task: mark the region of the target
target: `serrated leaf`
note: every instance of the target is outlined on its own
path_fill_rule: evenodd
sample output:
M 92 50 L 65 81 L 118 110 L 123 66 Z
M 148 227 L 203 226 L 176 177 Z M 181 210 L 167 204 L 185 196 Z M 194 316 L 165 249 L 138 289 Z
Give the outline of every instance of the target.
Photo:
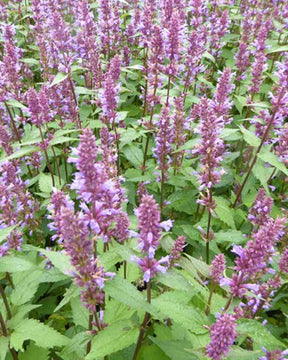
M 9 338 L 7 337 L 1 336 L 0 339 L 0 360 L 4 360 L 6 359 L 6 355 L 9 349 Z
M 168 355 L 171 360 L 197 360 L 199 359 L 196 355 L 189 353 L 188 349 L 192 348 L 192 344 L 190 344 L 185 340 L 163 340 L 153 337 L 149 337 L 153 342 L 161 348 L 166 355 Z
M 145 298 L 143 294 L 136 289 L 131 283 L 126 280 L 116 276 L 112 280 L 105 282 L 105 291 L 106 295 L 110 296 L 120 302 L 124 304 L 129 306 L 134 309 L 150 312 L 150 307 Z
M 264 161 L 275 167 L 281 171 L 286 175 L 288 175 L 288 170 L 286 166 L 280 161 L 277 155 L 273 153 L 263 149 L 257 156 Z
M 268 180 L 273 170 L 270 168 L 271 169 L 266 168 L 262 160 L 257 160 L 252 170 L 253 175 L 259 180 L 261 184 L 264 188 L 269 195 Z M 241 195 L 244 197 L 246 196 Z
M 163 284 L 173 289 L 179 290 L 182 291 L 188 291 L 191 293 L 194 291 L 193 286 L 182 274 L 180 270 L 176 269 L 171 269 L 164 274 L 161 273 L 157 274 L 157 280 L 158 280 Z
M 19 360 L 48 360 L 49 352 L 49 350 L 39 347 L 32 343 L 30 343 L 24 353 L 19 353 Z
M 267 53 L 268 54 L 270 54 L 280 52 L 284 52 L 288 51 L 288 45 L 284 45 L 282 46 L 277 46 L 277 48 L 268 50 Z
M 75 297 L 71 298 L 70 302 L 72 310 L 73 317 L 73 321 L 75 325 L 79 325 L 83 327 L 83 328 L 87 328 L 88 327 L 89 317 L 89 313 L 88 309 L 84 307 L 80 300 L 80 297 Z
M 86 347 L 90 337 L 92 337 L 87 334 L 87 332 L 82 332 L 77 334 L 72 338 L 70 343 L 66 346 L 63 349 L 59 354 L 61 358 L 61 359 L 68 360 L 83 360 L 85 356 L 86 352 Z
M 9 273 L 19 272 L 29 270 L 36 266 L 32 262 L 27 259 L 13 255 L 7 255 L 5 256 L 0 258 L 0 272 L 11 272 Z
M 33 340 L 37 346 L 47 349 L 57 346 L 67 345 L 70 341 L 69 339 L 52 328 L 34 319 L 25 319 L 15 327 L 11 335 L 11 339 L 10 343 L 13 348 L 17 351 L 22 349 L 23 342 L 26 340 Z
M 41 253 L 42 253 L 51 261 L 53 265 L 57 268 L 64 274 L 68 276 L 72 269 L 72 265 L 70 264 L 70 260 L 69 256 L 64 253 L 60 252 L 52 251 L 44 249 L 41 249 Z
M 161 313 L 163 317 L 163 320 L 168 317 L 186 329 L 194 333 L 198 334 L 202 334 L 207 332 L 203 325 L 207 324 L 207 320 L 201 312 L 197 308 L 192 305 L 184 304 L 179 297 L 179 293 L 175 292 L 169 292 L 159 296 L 155 299 L 153 299 L 153 307 Z M 189 301 L 189 299 L 186 300 Z
M 244 126 L 240 125 L 239 127 L 243 135 L 244 139 L 250 146 L 257 147 L 260 145 L 261 141 L 252 131 L 247 130 Z
M 254 350 L 262 349 L 263 345 L 267 348 L 271 350 L 275 350 L 280 348 L 284 349 L 285 345 L 278 340 L 268 331 L 264 325 L 255 320 L 249 319 L 242 319 L 238 321 L 237 332 L 241 334 L 245 334 L 253 339 L 253 346 Z
M 232 347 L 232 348 L 227 355 L 227 360 L 236 360 L 234 359 L 241 360 L 258 360 L 259 358 L 263 353 L 262 351 L 248 351 L 238 347 Z
M 23 304 L 27 302 L 32 299 L 36 292 L 40 283 L 40 279 L 43 273 L 42 271 L 37 269 L 32 272 L 31 271 L 27 272 L 21 272 L 20 276 L 17 277 L 17 281 L 14 280 L 15 289 L 11 292 L 11 301 L 13 304 L 18 306 Z
M 20 102 L 14 99 L 9 99 L 11 100 L 7 100 L 6 103 L 11 106 L 14 107 L 19 108 L 23 110 L 28 110 L 28 108 Z
M 94 360 L 101 359 L 105 356 L 114 353 L 123 349 L 131 345 L 132 344 L 136 343 L 138 337 L 139 331 L 131 321 L 124 320 L 126 321 L 120 321 L 116 323 L 110 325 L 102 331 L 98 333 L 92 341 L 90 353 L 86 356 L 85 360 Z
M 67 79 L 68 75 L 69 74 L 62 73 L 58 73 L 54 78 L 51 84 L 50 83 L 50 87 L 51 87 L 58 84 L 62 82 L 66 79 Z
M 11 160 L 23 157 L 33 152 L 38 151 L 39 151 L 39 148 L 35 146 L 26 146 L 28 147 L 23 147 L 19 150 L 1 160 L 0 162 Z
M 75 89 L 75 94 L 84 95 L 95 95 L 95 90 L 93 90 L 80 86 L 76 86 Z
M 51 193 L 53 189 L 53 185 L 52 181 L 51 174 L 47 174 L 41 173 L 38 179 L 38 181 L 39 187 L 41 192 L 46 193 Z M 58 189 L 62 188 L 61 187 L 59 181 L 59 177 L 55 175 L 54 174 L 55 187 Z
M 239 231 L 233 230 L 229 231 L 220 231 L 214 234 L 214 240 L 219 244 L 223 243 L 226 244 L 230 245 L 233 244 L 241 244 L 247 241 L 247 237 L 246 239 L 243 234 Z
M 142 164 L 143 160 L 143 154 L 142 152 L 137 146 L 133 145 L 126 145 L 122 150 L 124 154 L 128 161 L 129 161 L 137 168 Z
M 234 210 L 229 207 L 229 202 L 225 199 L 221 197 L 214 197 L 214 199 L 217 205 L 215 212 L 221 221 L 222 221 L 226 224 L 233 229 L 235 229 L 235 225 L 233 216 Z
M 73 282 L 68 289 L 67 289 L 65 294 L 62 300 L 54 310 L 54 312 L 55 312 L 59 311 L 62 307 L 69 303 L 73 298 L 81 296 L 80 295 L 80 290 Z

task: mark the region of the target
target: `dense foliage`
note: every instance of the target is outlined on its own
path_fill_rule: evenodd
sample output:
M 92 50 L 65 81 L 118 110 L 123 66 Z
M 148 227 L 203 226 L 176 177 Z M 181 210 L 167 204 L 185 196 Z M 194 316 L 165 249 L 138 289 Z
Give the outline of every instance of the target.
M 78 0 L 0 0 L 0 15 L 0 278 L 0 360 L 145 360 L 203 360 L 207 359 L 278 360 L 287 358 L 288 291 L 287 202 L 288 178 L 288 2 L 284 0 Z

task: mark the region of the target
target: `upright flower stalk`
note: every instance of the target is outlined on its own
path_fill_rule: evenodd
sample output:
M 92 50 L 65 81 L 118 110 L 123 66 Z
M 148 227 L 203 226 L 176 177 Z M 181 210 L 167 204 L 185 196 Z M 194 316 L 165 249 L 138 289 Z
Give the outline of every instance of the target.
M 206 234 L 203 230 L 202 232 L 202 236 L 206 243 L 206 262 L 209 263 L 209 243 L 213 236 L 211 229 L 212 212 L 216 207 L 215 201 L 213 200 L 212 189 L 213 185 L 217 184 L 220 180 L 224 170 L 220 168 L 221 162 L 225 149 L 223 141 L 219 136 L 223 128 L 223 118 L 217 115 L 213 107 L 213 102 L 203 98 L 196 108 L 196 112 L 200 119 L 200 122 L 198 131 L 201 137 L 201 142 L 197 144 L 194 152 L 200 155 L 200 170 L 198 174 L 200 185 L 199 190 L 202 192 L 201 197 L 197 202 L 205 207 L 208 211 L 208 221 Z M 205 190 L 205 194 L 201 191 Z

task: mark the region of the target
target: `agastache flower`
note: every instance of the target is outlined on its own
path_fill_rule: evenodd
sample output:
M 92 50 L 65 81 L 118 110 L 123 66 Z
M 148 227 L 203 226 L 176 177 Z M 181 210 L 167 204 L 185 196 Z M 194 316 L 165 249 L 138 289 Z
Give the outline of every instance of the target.
M 157 249 L 161 235 L 160 218 L 160 212 L 157 204 L 153 196 L 147 195 L 143 195 L 140 205 L 138 209 L 137 214 L 139 221 L 138 225 L 139 233 L 139 238 L 138 240 L 140 251 L 148 253 L 153 259 L 156 248 Z
M 212 280 L 216 283 L 219 283 L 222 277 L 226 267 L 226 262 L 225 258 L 223 254 L 217 254 L 211 264 L 210 271 L 210 276 Z
M 70 257 L 71 264 L 75 267 L 76 272 L 72 273 L 76 283 L 81 289 L 81 299 L 85 307 L 87 307 L 91 312 L 95 312 L 98 304 L 103 304 L 104 300 L 104 296 L 103 289 L 105 281 L 114 276 L 114 273 L 105 273 L 103 267 L 98 265 L 97 259 L 93 259 L 92 242 L 89 236 L 89 232 L 85 218 L 81 213 L 75 214 L 73 208 L 63 208 L 62 206 L 61 213 L 60 226 L 61 232 L 64 242 L 64 249 Z
M 272 209 L 273 204 L 273 200 L 271 197 L 267 196 L 265 189 L 261 188 L 258 192 L 257 196 L 251 209 L 250 209 L 248 217 L 249 221 L 255 225 L 265 225 L 270 218 L 270 214 Z
M 175 111 L 175 113 L 173 117 L 173 127 L 172 131 L 173 133 L 173 143 L 175 147 L 175 150 L 179 150 L 178 149 L 185 144 L 186 136 L 185 131 L 187 123 L 187 120 L 185 116 L 183 100 L 181 97 L 174 99 Z M 181 151 L 177 151 L 177 153 L 173 154 L 173 157 L 174 169 L 176 169 L 180 167 L 182 162 L 182 159 L 185 153 L 185 149 Z
M 37 226 L 34 215 L 38 208 L 37 201 L 33 200 L 29 192 L 26 187 L 27 183 L 22 181 L 21 176 L 21 170 L 17 163 L 12 161 L 2 162 L 0 169 L 0 229 L 7 228 L 15 226 L 15 227 L 7 237 L 5 242 L 0 245 L 0 257 L 5 255 L 12 249 L 20 251 L 23 240 L 22 233 L 26 227 L 30 230 L 30 235 Z
M 171 252 L 169 256 L 169 260 L 170 266 L 174 266 L 177 265 L 177 261 L 179 260 L 184 250 L 185 245 L 186 247 L 185 239 L 187 239 L 183 236 L 179 236 L 175 241 L 172 246 Z
M 229 68 L 225 68 L 225 69 L 222 73 L 217 85 L 216 90 L 214 97 L 214 102 L 213 106 L 218 116 L 223 116 L 223 119 L 224 117 L 226 123 L 227 123 L 229 112 L 233 104 L 230 100 L 229 98 L 235 86 L 231 84 L 232 76 L 231 69 Z
M 223 171 L 222 169 L 219 169 L 223 155 L 225 150 L 223 141 L 219 136 L 220 133 L 223 127 L 223 118 L 216 115 L 213 105 L 210 101 L 204 98 L 197 106 L 197 112 L 200 119 L 199 132 L 201 136 L 201 142 L 197 144 L 194 152 L 200 155 L 201 171 L 199 174 L 200 188 L 198 189 L 202 190 L 205 188 L 209 189 L 220 181 Z
M 161 174 L 158 178 L 158 182 L 162 179 L 166 180 L 168 175 L 167 175 L 169 167 L 171 160 L 170 154 L 172 150 L 172 136 L 173 136 L 171 123 L 170 122 L 169 107 L 164 107 L 161 112 L 157 125 L 157 127 L 159 130 L 155 140 L 156 142 L 156 148 L 152 151 L 154 151 L 154 155 L 157 160 L 158 164 L 158 168 Z
M 279 263 L 279 270 L 283 273 L 288 273 L 288 248 L 286 248 L 281 257 Z
M 282 351 L 278 349 L 279 350 L 267 351 L 264 347 L 263 350 L 265 352 L 265 356 L 261 357 L 259 357 L 259 360 L 284 360 L 288 359 L 288 350 Z
M 219 317 L 216 321 L 212 326 L 210 330 L 211 343 L 207 346 L 206 350 L 207 356 L 214 360 L 220 360 L 226 356 L 234 342 L 236 337 L 236 329 L 237 325 L 233 316 L 225 313 Z

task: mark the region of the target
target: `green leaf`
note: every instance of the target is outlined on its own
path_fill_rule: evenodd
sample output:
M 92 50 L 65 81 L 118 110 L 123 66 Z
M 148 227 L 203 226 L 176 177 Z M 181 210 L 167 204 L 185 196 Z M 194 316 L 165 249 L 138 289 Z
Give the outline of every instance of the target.
M 218 244 L 222 244 L 222 243 L 230 245 L 233 244 L 241 244 L 246 242 L 247 240 L 240 231 L 233 230 L 229 231 L 222 231 L 222 230 L 214 234 L 214 239 Z
M 85 356 L 86 352 L 86 347 L 90 337 L 89 336 L 86 332 L 82 332 L 77 334 L 72 338 L 70 343 L 66 346 L 63 349 L 59 354 L 61 358 L 61 359 L 68 360 L 83 360 Z
M 137 146 L 133 145 L 126 145 L 122 150 L 124 154 L 128 161 L 129 161 L 137 168 L 142 164 L 143 160 L 143 156 L 142 152 Z
M 32 299 L 36 292 L 40 283 L 40 279 L 43 273 L 42 271 L 38 269 L 32 272 L 30 271 L 22 272 L 17 274 L 13 277 L 15 288 L 11 293 L 11 302 L 15 305 L 19 306 L 27 302 Z
M 229 202 L 225 199 L 221 197 L 214 197 L 214 199 L 217 205 L 215 212 L 221 221 L 222 221 L 226 224 L 233 229 L 235 229 L 235 225 L 233 217 L 234 210 L 229 207 Z
M 25 340 L 31 340 L 35 341 L 36 345 L 42 348 L 48 349 L 57 346 L 62 346 L 67 344 L 71 341 L 69 339 L 52 328 L 34 319 L 25 319 L 17 325 L 11 335 L 11 347 L 14 347 L 16 351 L 22 350 L 22 345 Z
M 51 193 L 53 189 L 51 174 L 47 174 L 41 173 L 38 179 L 38 181 L 39 187 L 41 192 L 46 193 Z M 61 187 L 59 181 L 59 177 L 55 175 L 54 174 L 55 186 L 58 189 L 62 188 Z
M 253 346 L 254 350 L 262 349 L 263 345 L 264 347 L 270 350 L 276 350 L 277 348 L 284 349 L 285 345 L 278 340 L 268 331 L 264 325 L 255 320 L 249 319 L 242 319 L 238 321 L 237 332 L 241 334 L 245 334 L 253 339 Z
M 95 90 L 93 90 L 80 86 L 76 86 L 75 89 L 75 94 L 84 95 L 95 95 Z
M 254 166 L 252 170 L 253 175 L 259 180 L 261 184 L 264 188 L 269 195 L 268 180 L 273 170 L 270 168 L 266 168 L 263 162 L 263 161 L 258 159 Z M 245 196 L 242 195 L 244 199 Z
M 57 268 L 64 274 L 68 276 L 69 273 L 72 269 L 72 265 L 70 264 L 70 260 L 69 256 L 61 252 L 52 251 L 44 249 L 41 249 L 41 253 L 42 253 L 51 261 L 53 265 Z
M 194 291 L 193 286 L 182 274 L 180 270 L 176 269 L 171 269 L 164 274 L 161 273 L 157 274 L 157 280 L 158 280 L 163 284 L 173 289 L 183 291 L 188 291 L 191 293 L 190 294 Z
M 242 96 L 234 96 L 234 104 L 240 114 L 242 114 L 243 108 L 247 105 L 247 101 L 246 97 Z
M 112 280 L 105 283 L 105 291 L 106 295 L 110 296 L 120 302 L 124 304 L 129 306 L 134 309 L 150 312 L 151 309 L 145 298 L 143 294 L 136 289 L 131 283 L 126 280 L 116 276 Z
M 86 356 L 85 360 L 101 360 L 105 356 L 121 350 L 131 345 L 132 344 L 136 343 L 138 337 L 139 331 L 131 321 L 124 320 L 126 321 L 120 321 L 116 323 L 112 324 L 107 327 L 102 331 L 97 334 L 92 341 L 90 353 Z
M 269 151 L 266 150 L 268 149 L 262 149 L 262 150 L 257 156 L 264 161 L 275 167 L 286 175 L 288 175 L 288 170 L 286 166 L 280 161 L 277 155 Z
M 285 45 L 281 46 L 277 46 L 277 48 L 273 49 L 269 49 L 267 52 L 267 54 L 270 54 L 280 52 L 284 52 L 288 51 L 288 45 Z
M 26 63 L 30 65 L 40 65 L 39 60 L 37 60 L 33 58 L 21 58 L 23 59 L 19 59 L 19 61 Z
M 16 225 L 13 226 L 1 229 L 0 230 L 0 244 L 5 241 L 6 241 L 7 237 L 11 234 L 14 229 L 15 229 Z
M 191 344 L 186 340 L 163 340 L 153 337 L 149 337 L 151 341 L 158 345 L 171 360 L 198 360 L 199 358 L 195 355 L 188 352 L 187 349 L 188 349 L 192 348 L 192 344 Z
M 261 142 L 259 138 L 254 134 L 254 132 L 247 130 L 244 126 L 240 125 L 239 127 L 243 135 L 244 139 L 250 146 L 257 147 L 259 146 Z
M 50 87 L 51 87 L 58 84 L 62 82 L 66 79 L 67 79 L 68 75 L 69 74 L 62 73 L 58 73 L 54 78 L 51 84 L 50 83 Z
M 28 147 L 23 147 L 19 150 L 8 156 L 3 159 L 1 159 L 1 162 L 15 159 L 23 157 L 33 152 L 38 151 L 39 151 L 39 148 L 35 146 L 26 146 Z
M 9 99 L 11 100 L 7 100 L 6 103 L 11 106 L 14 107 L 19 108 L 23 110 L 28 110 L 28 108 L 20 102 L 14 99 Z
M 24 353 L 19 353 L 19 360 L 48 360 L 49 352 L 49 350 L 44 349 L 35 345 L 36 344 L 30 343 Z
M 86 329 L 88 325 L 89 319 L 89 311 L 83 305 L 80 300 L 80 297 L 73 297 L 70 302 L 72 310 L 73 317 L 73 321 L 75 325 L 79 325 Z
M 69 303 L 73 298 L 81 296 L 80 295 L 80 290 L 73 282 L 68 289 L 67 289 L 65 294 L 62 300 L 54 310 L 54 312 L 55 312 L 59 311 L 62 307 Z
M 185 298 L 182 294 L 177 292 L 171 291 L 172 292 L 162 294 L 155 299 L 153 299 L 153 307 L 157 310 L 162 314 L 163 320 L 168 317 L 186 329 L 194 333 L 198 334 L 202 334 L 207 332 L 203 325 L 207 324 L 207 320 L 200 310 L 193 306 L 184 303 Z M 190 299 L 185 299 L 188 301 Z
M 0 339 L 0 360 L 4 360 L 6 359 L 6 355 L 8 351 L 9 347 L 8 349 L 9 343 L 9 338 L 7 337 L 1 336 Z
M 263 351 L 248 351 L 238 347 L 232 347 L 232 348 L 227 355 L 227 360 L 236 360 L 234 359 L 241 360 L 258 360 L 261 355 L 263 355 Z
M 5 256 L 0 258 L 0 272 L 10 272 L 10 273 L 26 271 L 27 270 L 31 270 L 36 265 L 27 259 L 23 257 L 12 255 L 7 255 Z

